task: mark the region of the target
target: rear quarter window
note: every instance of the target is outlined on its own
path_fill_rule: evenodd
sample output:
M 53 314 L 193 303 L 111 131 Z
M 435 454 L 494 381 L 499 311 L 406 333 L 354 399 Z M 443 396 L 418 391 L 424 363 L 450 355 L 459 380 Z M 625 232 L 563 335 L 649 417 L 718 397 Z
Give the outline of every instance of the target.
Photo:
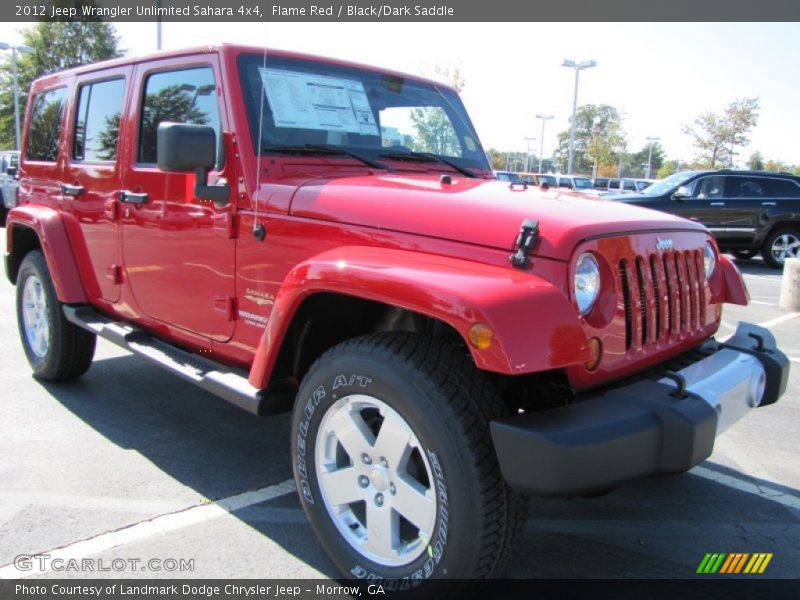
M 61 134 L 62 119 L 66 98 L 66 88 L 57 88 L 38 93 L 33 97 L 30 115 L 26 156 L 28 160 L 37 161 L 56 162 Z
M 771 179 L 766 187 L 769 195 L 778 198 L 787 198 L 800 199 L 800 186 L 795 181 L 779 179 Z

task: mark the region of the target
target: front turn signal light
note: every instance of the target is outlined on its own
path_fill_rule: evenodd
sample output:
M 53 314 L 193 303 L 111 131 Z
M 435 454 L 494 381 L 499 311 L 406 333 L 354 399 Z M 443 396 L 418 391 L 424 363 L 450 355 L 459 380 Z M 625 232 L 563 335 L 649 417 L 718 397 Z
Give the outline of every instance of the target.
M 480 350 L 485 350 L 491 347 L 494 335 L 490 327 L 482 323 L 476 323 L 469 330 L 469 341 L 474 347 Z
M 600 364 L 602 357 L 602 343 L 598 338 L 594 337 L 589 340 L 588 344 L 591 356 L 589 360 L 584 363 L 585 368 L 589 371 L 595 370 Z

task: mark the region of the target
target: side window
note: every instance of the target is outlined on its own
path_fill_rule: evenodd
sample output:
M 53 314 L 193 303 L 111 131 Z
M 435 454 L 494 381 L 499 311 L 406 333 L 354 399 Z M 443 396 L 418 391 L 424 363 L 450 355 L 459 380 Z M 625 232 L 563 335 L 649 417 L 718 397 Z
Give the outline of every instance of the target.
M 696 199 L 712 199 L 724 197 L 724 177 L 720 176 L 712 176 L 708 177 L 705 177 L 699 180 L 694 184 L 692 197 Z
M 608 184 L 609 189 L 619 189 L 620 187 L 620 181 L 618 180 L 613 179 L 609 181 L 609 186 Z
M 623 184 L 623 189 L 627 191 L 636 191 L 637 189 L 635 183 L 632 181 L 624 181 Z
M 30 118 L 30 122 L 28 134 L 28 143 L 26 156 L 29 160 L 53 162 L 57 160 L 62 118 L 66 97 L 66 88 L 58 88 L 37 94 L 33 97 Z
M 156 135 L 159 122 L 173 122 L 213 126 L 217 134 L 218 146 L 221 139 L 221 125 L 214 76 L 211 67 L 200 67 L 173 71 L 155 73 L 147 77 L 140 121 L 137 162 L 151 164 L 156 162 Z M 217 151 L 217 165 L 221 163 L 221 152 Z
M 81 86 L 79 92 L 78 111 L 76 117 L 72 155 L 74 159 L 94 162 L 111 161 L 116 160 L 120 119 L 124 97 L 125 83 L 124 79 L 115 79 Z
M 776 198 L 800 198 L 800 185 L 794 181 L 786 179 L 769 179 L 764 181 L 766 185 L 767 195 Z
M 767 179 L 752 177 L 728 177 L 726 193 L 729 198 L 760 198 L 768 195 L 766 189 Z

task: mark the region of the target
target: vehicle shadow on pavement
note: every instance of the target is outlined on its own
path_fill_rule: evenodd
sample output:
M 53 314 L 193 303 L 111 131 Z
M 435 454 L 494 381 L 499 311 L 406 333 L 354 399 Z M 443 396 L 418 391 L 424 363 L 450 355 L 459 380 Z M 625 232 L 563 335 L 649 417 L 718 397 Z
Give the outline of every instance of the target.
M 133 356 L 123 356 L 95 361 L 88 373 L 78 381 L 59 384 L 39 382 L 60 404 L 118 447 L 138 453 L 174 480 L 193 489 L 204 498 L 215 500 L 282 482 L 292 477 L 289 450 L 290 419 L 289 413 L 265 418 L 253 416 Z M 263 518 L 262 505 L 254 505 L 232 514 L 318 571 L 332 577 L 338 573 L 313 538 L 295 494 L 262 503 L 271 507 L 287 502 L 293 505 L 295 517 L 288 519 Z M 112 480 L 105 482 L 108 493 L 125 488 L 126 473 L 118 469 L 111 473 Z M 98 460 L 98 468 L 107 469 L 102 457 L 87 457 L 86 460 Z
M 773 552 L 774 556 L 765 577 L 797 578 L 796 564 L 800 557 L 800 512 L 761 496 L 741 491 L 689 473 L 677 476 L 652 478 L 630 483 L 601 498 L 561 500 L 532 500 L 526 531 L 519 550 L 509 567 L 508 576 L 538 578 L 695 578 L 698 566 L 707 552 Z M 798 491 L 748 476 L 747 481 L 799 498 Z M 706 461 L 700 466 L 742 480 L 741 473 Z
M 532 498 L 528 521 L 518 549 L 504 575 L 513 578 L 675 578 L 692 577 L 706 552 L 775 552 L 766 576 L 796 577 L 796 566 L 800 560 L 800 512 L 764 497 L 747 493 L 689 473 L 673 477 L 652 478 L 627 484 L 603 497 L 591 499 L 547 500 Z M 58 402 L 117 446 L 139 453 L 167 475 L 212 500 L 277 483 L 291 477 L 288 414 L 265 418 L 256 418 L 168 374 L 160 372 L 131 355 L 97 361 L 84 379 L 70 384 L 42 384 Z M 338 577 L 338 573 L 313 537 L 296 496 L 292 494 L 239 510 L 232 515 L 301 561 L 327 576 Z M 796 497 L 799 492 L 707 462 L 702 467 Z M 124 479 L 125 472 L 116 472 L 115 476 Z
M 766 276 L 772 276 L 778 278 L 782 277 L 782 270 L 769 267 L 763 261 L 760 257 L 751 259 L 738 259 L 728 256 L 732 259 L 743 274 Z

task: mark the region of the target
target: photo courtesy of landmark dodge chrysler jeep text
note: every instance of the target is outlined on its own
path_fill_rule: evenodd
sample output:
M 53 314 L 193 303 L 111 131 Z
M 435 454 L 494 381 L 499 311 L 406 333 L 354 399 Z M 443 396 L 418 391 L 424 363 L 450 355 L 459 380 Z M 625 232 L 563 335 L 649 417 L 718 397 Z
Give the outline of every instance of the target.
M 725 342 L 714 340 L 724 303 L 746 304 L 749 298 L 741 276 L 703 225 L 648 209 L 555 195 L 495 179 L 466 110 L 454 89 L 429 80 L 364 66 L 257 48 L 223 45 L 105 62 L 43 77 L 31 86 L 20 165 L 19 205 L 8 213 L 6 272 L 16 287 L 21 345 L 37 377 L 47 381 L 67 381 L 88 371 L 98 335 L 257 415 L 294 410 L 290 446 L 301 504 L 323 548 L 347 577 L 384 580 L 389 587 L 414 587 L 429 578 L 481 578 L 497 575 L 526 520 L 526 495 L 575 496 L 603 492 L 635 477 L 684 472 L 712 454 L 715 437 L 753 408 L 776 402 L 786 388 L 789 366 L 770 332 L 745 323 Z

